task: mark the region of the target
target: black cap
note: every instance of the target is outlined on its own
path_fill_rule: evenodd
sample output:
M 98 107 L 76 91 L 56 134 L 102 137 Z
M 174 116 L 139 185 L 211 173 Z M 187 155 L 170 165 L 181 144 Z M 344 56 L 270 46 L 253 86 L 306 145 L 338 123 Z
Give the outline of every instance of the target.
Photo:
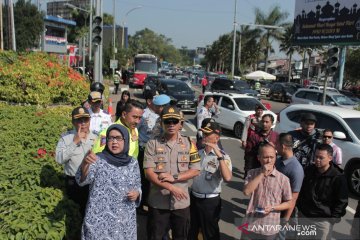
M 203 132 L 207 134 L 215 133 L 216 134 L 220 135 L 221 133 L 221 128 L 219 124 L 214 121 L 209 121 L 211 122 L 208 122 L 205 126 L 200 129 Z
M 314 114 L 310 113 L 306 113 L 302 114 L 301 118 L 301 122 L 308 121 L 312 121 L 317 122 L 317 120 Z
M 206 118 L 202 121 L 201 128 L 203 128 L 210 122 L 214 122 L 216 121 L 212 118 Z
M 162 120 L 165 119 L 177 119 L 181 120 L 182 118 L 180 114 L 180 111 L 174 106 L 165 106 L 161 114 L 161 118 Z
M 88 118 L 90 118 L 90 115 L 87 109 L 82 107 L 79 107 L 75 108 L 72 112 L 72 118 L 73 120 L 85 117 Z
M 99 82 L 93 82 L 90 87 L 90 91 L 96 91 L 101 93 L 101 94 L 103 93 L 105 88 L 103 84 Z

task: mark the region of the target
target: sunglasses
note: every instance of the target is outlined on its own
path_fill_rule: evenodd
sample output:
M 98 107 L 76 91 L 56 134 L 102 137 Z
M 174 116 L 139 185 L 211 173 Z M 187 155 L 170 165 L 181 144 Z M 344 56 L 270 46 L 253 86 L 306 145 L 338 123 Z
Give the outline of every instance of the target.
M 114 141 L 118 142 L 122 141 L 125 139 L 120 136 L 115 136 L 117 137 L 109 137 L 106 139 L 110 142 L 116 142 Z
M 323 136 L 323 138 L 327 139 L 331 139 L 333 137 L 331 136 Z
M 179 123 L 179 120 L 177 119 L 166 119 L 162 122 L 166 125 L 172 124 L 175 125 Z

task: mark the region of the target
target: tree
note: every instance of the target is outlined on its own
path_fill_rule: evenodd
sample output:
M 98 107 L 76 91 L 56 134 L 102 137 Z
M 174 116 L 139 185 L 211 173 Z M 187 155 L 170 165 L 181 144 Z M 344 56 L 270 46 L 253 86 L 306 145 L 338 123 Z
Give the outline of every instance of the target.
M 40 36 L 44 28 L 43 14 L 37 10 L 36 6 L 32 4 L 30 0 L 25 2 L 25 0 L 18 0 L 14 7 L 14 17 L 16 40 L 17 51 L 22 51 L 36 47 L 39 45 Z
M 359 69 L 360 63 L 360 49 L 352 49 L 348 50 L 347 58 L 345 64 L 345 78 L 347 82 L 343 81 L 345 86 L 351 84 L 355 85 L 359 82 L 360 78 L 360 73 Z
M 112 15 L 105 13 L 103 15 L 103 25 L 113 25 L 113 15 Z
M 289 67 L 288 76 L 288 82 L 290 82 L 292 70 L 291 66 L 292 58 L 293 55 L 297 48 L 293 45 L 293 41 L 294 35 L 293 36 L 294 30 L 293 25 L 286 27 L 284 32 L 281 38 L 280 51 L 282 51 L 286 53 L 286 54 L 289 58 L 288 63 Z
M 240 30 L 239 35 L 241 34 L 241 54 L 240 52 L 241 58 L 241 63 L 245 72 L 249 70 L 252 71 L 256 69 L 257 62 L 259 58 L 260 58 L 262 54 L 260 46 L 258 41 L 260 34 L 261 30 L 257 28 L 253 29 L 250 28 L 250 26 L 246 26 L 242 25 Z
M 286 22 L 285 21 L 289 14 L 286 12 L 282 12 L 279 6 L 276 6 L 271 9 L 270 10 L 268 14 L 266 14 L 261 10 L 258 8 L 255 9 L 255 22 L 256 24 L 282 27 L 286 27 L 290 24 Z M 263 48 L 264 48 L 265 60 L 265 71 L 267 71 L 267 65 L 269 53 L 272 49 L 272 40 L 276 40 L 279 41 L 282 35 L 281 33 L 282 29 L 272 29 L 268 28 L 263 30 L 262 31 L 260 38 L 260 43 Z

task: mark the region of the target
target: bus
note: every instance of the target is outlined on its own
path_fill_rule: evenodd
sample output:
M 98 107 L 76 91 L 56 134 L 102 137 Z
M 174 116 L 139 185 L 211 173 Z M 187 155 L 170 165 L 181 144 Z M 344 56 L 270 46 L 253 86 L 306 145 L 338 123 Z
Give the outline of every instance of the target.
M 141 88 L 143 87 L 145 78 L 150 75 L 154 76 L 158 76 L 159 66 L 157 58 L 157 57 L 151 54 L 136 54 L 134 58 L 134 73 L 132 78 L 130 78 L 129 85 L 130 88 Z

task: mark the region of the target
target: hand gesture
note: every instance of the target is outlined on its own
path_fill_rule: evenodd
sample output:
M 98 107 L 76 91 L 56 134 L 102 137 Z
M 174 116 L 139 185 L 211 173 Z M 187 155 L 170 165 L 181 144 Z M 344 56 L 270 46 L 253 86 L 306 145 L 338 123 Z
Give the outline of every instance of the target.
M 167 173 L 161 173 L 158 175 L 158 179 L 162 182 L 166 182 L 173 183 L 175 180 L 173 176 L 169 173 L 165 172 Z
M 269 164 L 266 164 L 262 166 L 262 171 L 265 176 L 269 176 L 273 169 L 273 166 Z
M 96 162 L 97 160 L 96 154 L 93 152 L 91 151 L 93 150 L 89 150 L 89 151 L 86 156 L 85 155 L 84 162 L 87 164 L 92 164 Z
M 85 140 L 87 136 L 87 132 L 81 131 L 81 127 L 80 126 L 77 130 L 77 131 L 74 137 L 74 140 L 73 140 L 75 144 L 78 144 L 82 141 L 80 140 Z
M 170 191 L 173 196 L 179 201 L 185 199 L 189 198 L 187 197 L 187 193 L 181 188 L 176 186 L 172 186 L 171 190 Z
M 129 192 L 128 191 L 127 196 L 128 200 L 133 201 L 133 202 L 136 201 L 140 194 L 138 191 L 134 190 L 133 190 Z

